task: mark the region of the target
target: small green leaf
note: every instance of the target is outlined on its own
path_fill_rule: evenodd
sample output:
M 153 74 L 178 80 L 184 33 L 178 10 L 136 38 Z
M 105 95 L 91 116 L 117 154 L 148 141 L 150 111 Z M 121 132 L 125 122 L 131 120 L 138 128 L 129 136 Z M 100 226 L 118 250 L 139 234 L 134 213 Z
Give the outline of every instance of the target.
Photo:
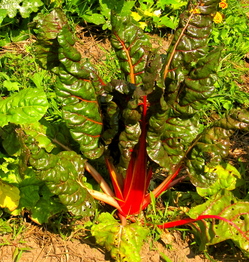
M 103 15 L 95 13 L 88 15 L 87 14 L 82 17 L 87 21 L 87 22 L 96 24 L 97 25 L 104 24 L 106 21 L 105 17 Z
M 92 234 L 96 238 L 96 242 L 110 252 L 112 257 L 118 262 L 137 262 L 141 261 L 140 255 L 140 251 L 144 240 L 149 233 L 148 229 L 139 225 L 135 223 L 124 226 L 120 225 L 118 221 L 114 219 L 112 215 L 108 213 L 102 213 L 99 217 L 99 222 L 97 225 L 93 225 L 91 230 Z
M 30 159 L 30 164 L 37 170 L 37 174 L 41 180 L 45 182 L 50 191 L 55 195 L 58 195 L 61 203 L 67 207 L 68 211 L 72 212 L 74 215 L 85 216 L 90 216 L 94 214 L 95 207 L 95 203 L 93 199 L 87 190 L 84 184 L 83 176 L 85 168 L 85 160 L 81 156 L 77 154 L 73 151 L 63 151 L 56 155 L 48 154 L 44 149 L 40 149 L 37 153 L 32 155 Z M 28 145 L 31 147 L 34 145 Z
M 56 146 L 51 141 L 48 137 L 47 131 L 48 127 L 47 126 L 40 123 L 40 122 L 37 122 L 26 125 L 23 125 L 22 128 L 25 132 L 28 135 L 32 137 L 38 142 L 38 146 L 41 148 L 44 148 L 47 152 L 51 152 Z
M 8 13 L 6 9 L 0 9 L 0 25 L 4 19 L 7 15 Z

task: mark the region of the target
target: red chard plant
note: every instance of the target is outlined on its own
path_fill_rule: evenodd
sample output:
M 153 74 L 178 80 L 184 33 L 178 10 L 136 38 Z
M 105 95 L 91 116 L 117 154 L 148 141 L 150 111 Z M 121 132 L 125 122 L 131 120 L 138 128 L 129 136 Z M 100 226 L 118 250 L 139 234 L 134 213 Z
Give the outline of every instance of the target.
M 171 187 L 185 179 L 189 180 L 203 200 L 202 204 L 189 208 L 179 220 L 158 224 L 158 228 L 169 228 L 187 224 L 191 226 L 203 251 L 207 245 L 212 245 L 230 238 L 248 257 L 249 253 L 249 201 L 237 198 L 232 191 L 242 183 L 241 175 L 232 167 L 224 162 L 229 150 L 229 138 L 235 130 L 249 130 L 249 109 L 234 109 L 222 118 L 204 125 L 200 120 L 201 111 L 207 100 L 215 93 L 216 71 L 219 64 L 220 47 L 209 47 L 208 42 L 213 24 L 213 20 L 219 8 L 219 0 L 190 0 L 186 10 L 182 13 L 170 47 L 162 57 L 157 50 L 152 49 L 149 38 L 129 14 L 122 10 L 122 0 L 114 4 L 110 1 L 112 31 L 110 40 L 117 57 L 123 77 L 106 83 L 87 59 L 81 57 L 75 46 L 76 39 L 71 30 L 66 17 L 60 9 L 55 9 L 49 14 L 40 16 L 36 22 L 37 41 L 35 48 L 36 57 L 42 67 L 55 74 L 57 78 L 55 89 L 58 106 L 61 111 L 61 121 L 46 121 L 47 99 L 44 93 L 36 93 L 37 103 L 31 98 L 21 92 L 16 96 L 5 99 L 6 121 L 1 121 L 3 148 L 10 155 L 20 156 L 19 170 L 21 181 L 26 181 L 27 176 L 45 185 L 51 196 L 58 196 L 61 207 L 77 216 L 92 216 L 96 207 L 96 199 L 115 208 L 117 216 L 109 213 L 101 213 L 98 218 L 98 223 L 92 226 L 91 231 L 97 243 L 105 247 L 116 261 L 141 261 L 139 253 L 144 239 L 148 234 L 150 226 L 156 226 L 140 214 L 151 204 L 152 198 L 156 198 Z M 150 183 L 156 170 L 162 167 L 167 177 L 159 184 L 153 188 Z M 18 100 L 16 108 L 29 103 L 33 113 L 24 109 L 9 113 L 8 105 Z M 110 179 L 104 173 L 100 174 L 94 166 L 98 162 L 105 163 Z M 99 183 L 99 190 L 89 183 L 89 174 Z M 42 218 L 34 220 L 42 224 Z M 57 213 L 51 209 L 50 215 Z M 24 114 L 30 114 L 29 118 Z M 15 145 L 9 141 L 15 141 Z

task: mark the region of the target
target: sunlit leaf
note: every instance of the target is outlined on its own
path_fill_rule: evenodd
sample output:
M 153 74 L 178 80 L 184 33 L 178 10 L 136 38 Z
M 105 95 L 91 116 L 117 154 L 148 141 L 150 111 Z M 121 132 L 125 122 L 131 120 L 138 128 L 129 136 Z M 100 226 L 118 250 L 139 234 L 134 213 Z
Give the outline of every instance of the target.
M 20 193 L 19 189 L 15 186 L 8 184 L 0 180 L 0 207 L 3 208 L 7 208 L 11 211 L 15 210 L 18 207 L 20 198 Z

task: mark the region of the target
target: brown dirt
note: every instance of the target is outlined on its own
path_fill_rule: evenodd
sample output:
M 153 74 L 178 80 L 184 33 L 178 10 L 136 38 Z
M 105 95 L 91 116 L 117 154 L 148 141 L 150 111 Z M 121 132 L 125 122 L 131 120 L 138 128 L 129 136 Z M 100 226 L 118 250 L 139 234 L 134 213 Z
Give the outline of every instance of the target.
M 28 223 L 26 223 L 26 229 L 14 239 L 12 235 L 6 235 L 0 236 L 0 262 L 15 262 L 19 253 L 19 262 L 103 262 L 114 262 L 110 257 L 108 253 L 95 244 L 91 238 L 87 238 L 86 233 L 84 229 L 76 230 L 70 236 L 62 238 L 59 234 L 52 233 L 42 227 Z M 190 246 L 191 239 L 188 237 L 183 241 L 180 231 L 165 231 L 158 242 L 154 242 L 150 239 L 146 240 L 141 252 L 142 262 L 165 262 L 162 254 L 170 258 L 172 262 L 212 262 L 208 259 L 203 255 L 198 253 L 197 249 L 193 246 Z M 241 252 L 236 251 L 236 254 L 229 254 L 229 247 L 225 247 L 227 248 L 224 253 L 224 249 L 219 250 L 215 258 L 217 262 L 242 262 L 249 261 L 242 257 Z

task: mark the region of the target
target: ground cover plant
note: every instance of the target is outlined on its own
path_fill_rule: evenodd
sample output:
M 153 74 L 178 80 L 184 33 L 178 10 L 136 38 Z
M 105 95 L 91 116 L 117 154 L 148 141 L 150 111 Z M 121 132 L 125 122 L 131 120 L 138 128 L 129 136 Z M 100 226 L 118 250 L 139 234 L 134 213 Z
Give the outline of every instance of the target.
M 97 243 L 105 247 L 117 261 L 140 261 L 139 253 L 143 241 L 149 233 L 149 229 L 156 226 L 161 229 L 190 224 L 202 251 L 208 246 L 231 238 L 247 257 L 249 236 L 247 228 L 249 207 L 247 192 L 239 195 L 238 191 L 245 183 L 241 175 L 235 168 L 224 161 L 229 149 L 229 136 L 236 130 L 248 130 L 249 120 L 249 109 L 240 107 L 229 111 L 219 119 L 204 123 L 200 113 L 207 101 L 216 91 L 217 71 L 221 50 L 220 46 L 209 46 L 208 43 L 214 22 L 220 19 L 218 9 L 227 5 L 226 1 L 205 0 L 201 1 L 190 1 L 188 7 L 180 17 L 180 21 L 170 48 L 164 56 L 159 56 L 151 47 L 149 39 L 140 26 L 123 8 L 125 2 L 121 1 L 114 5 L 110 1 L 111 19 L 111 43 L 117 57 L 123 77 L 105 82 L 95 68 L 74 47 L 76 40 L 66 17 L 61 9 L 55 9 L 49 14 L 40 14 L 32 26 L 37 38 L 34 53 L 37 61 L 43 69 L 57 76 L 50 89 L 38 84 L 24 88 L 10 88 L 6 83 L 2 91 L 3 98 L 0 102 L 1 146 L 1 199 L 0 206 L 14 215 L 19 215 L 24 211 L 29 212 L 31 219 L 39 224 L 47 223 L 52 216 L 60 212 L 69 212 L 76 216 L 93 216 L 96 208 L 96 199 L 111 206 L 117 211 L 112 214 L 104 212 L 99 215 L 96 223 L 90 229 Z M 143 211 L 165 191 L 184 180 L 195 187 L 199 197 L 198 202 L 179 210 L 178 218 L 171 221 L 169 216 L 164 220 L 154 221 Z M 166 177 L 160 184 L 153 179 L 157 169 L 163 169 Z M 51 117 L 51 112 L 57 112 L 56 117 Z M 90 175 L 94 178 L 97 183 L 92 182 Z

